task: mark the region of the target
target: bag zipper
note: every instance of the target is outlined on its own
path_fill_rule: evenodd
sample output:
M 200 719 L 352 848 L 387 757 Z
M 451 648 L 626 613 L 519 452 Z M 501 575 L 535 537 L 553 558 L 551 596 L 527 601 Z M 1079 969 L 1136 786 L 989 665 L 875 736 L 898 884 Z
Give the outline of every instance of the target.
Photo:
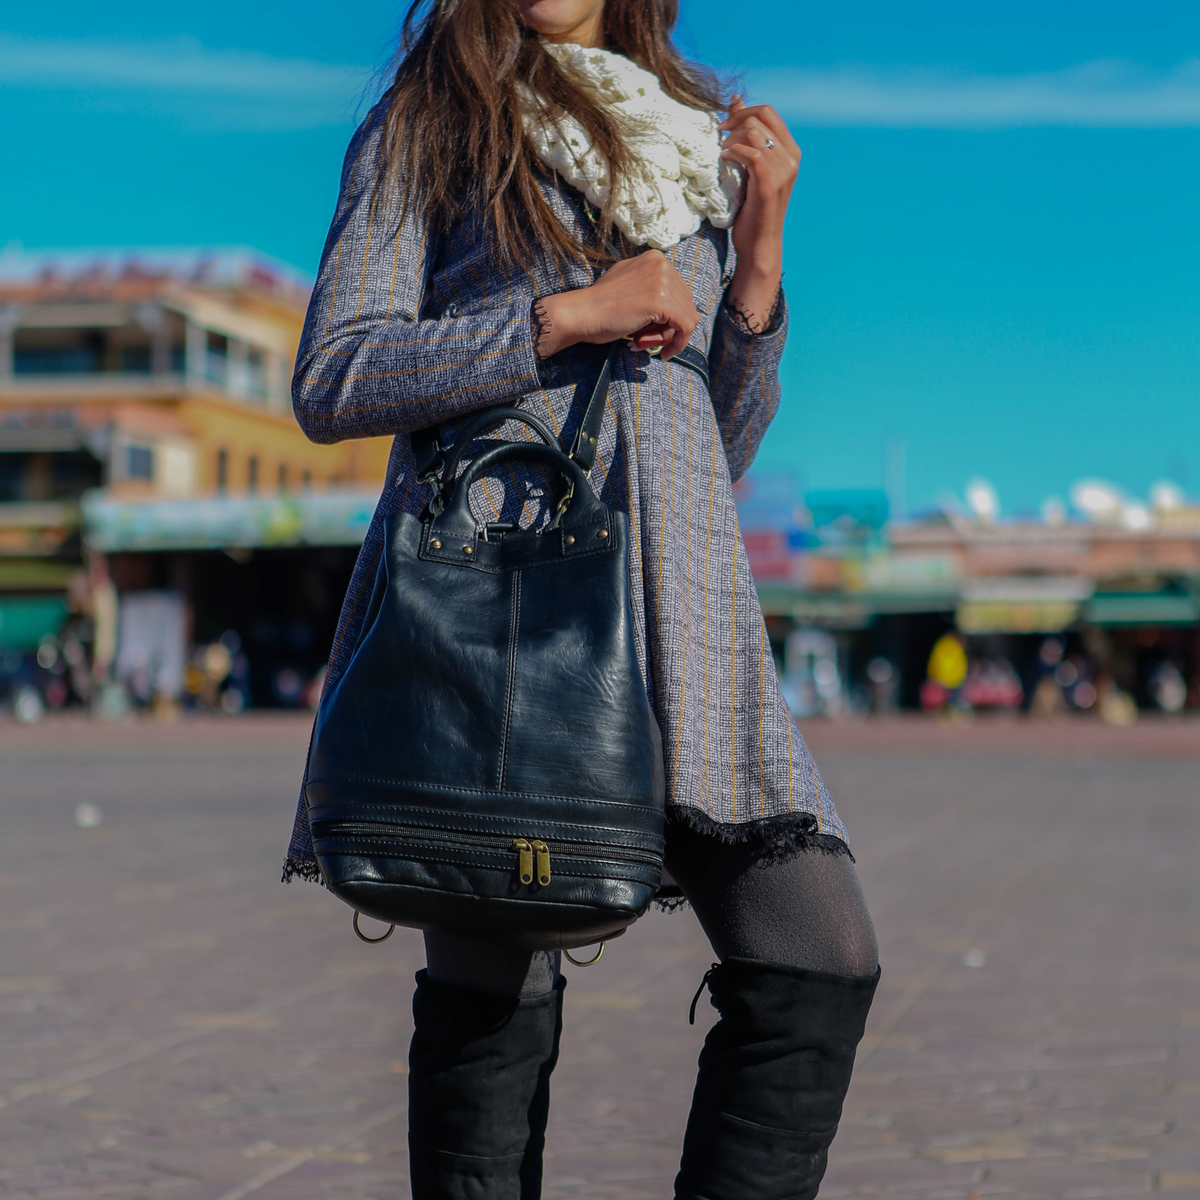
M 519 879 L 523 885 L 533 883 L 535 863 L 539 885 L 546 886 L 551 880 L 551 846 L 545 840 L 447 831 L 429 828 L 367 822 L 329 822 L 315 821 L 317 837 L 392 837 L 400 840 L 516 852 Z M 611 842 L 593 843 L 574 841 L 560 841 L 556 843 L 557 856 L 568 861 L 595 858 L 598 852 L 606 852 L 610 856 L 661 868 L 661 858 L 649 851 L 617 845 Z

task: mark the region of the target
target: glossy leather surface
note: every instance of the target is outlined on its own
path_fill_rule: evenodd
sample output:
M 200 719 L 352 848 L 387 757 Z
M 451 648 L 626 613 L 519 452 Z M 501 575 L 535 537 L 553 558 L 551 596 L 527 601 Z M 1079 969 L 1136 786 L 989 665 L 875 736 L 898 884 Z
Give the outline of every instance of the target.
M 660 881 L 665 794 L 660 737 L 636 659 L 628 577 L 627 518 L 600 505 L 577 466 L 557 449 L 526 442 L 488 450 L 463 473 L 442 514 L 423 522 L 404 512 L 389 518 L 379 573 L 359 644 L 345 672 L 322 699 L 311 749 L 306 796 L 318 860 L 330 889 L 361 911 L 391 923 L 499 938 L 545 948 L 582 945 L 622 929 L 645 911 Z M 575 483 L 575 494 L 556 530 L 507 532 L 486 541 L 464 504 L 471 476 L 518 455 L 548 462 Z M 522 885 L 513 839 L 543 840 L 549 848 L 551 881 Z

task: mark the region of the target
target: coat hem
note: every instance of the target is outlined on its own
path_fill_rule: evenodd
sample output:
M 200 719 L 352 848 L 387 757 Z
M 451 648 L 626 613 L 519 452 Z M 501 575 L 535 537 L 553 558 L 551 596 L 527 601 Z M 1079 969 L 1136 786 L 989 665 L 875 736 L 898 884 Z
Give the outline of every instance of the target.
M 855 861 L 846 842 L 839 836 L 818 832 L 817 819 L 810 813 L 788 813 L 746 822 L 721 823 L 693 806 L 667 805 L 668 838 L 672 823 L 682 825 L 698 833 L 713 837 L 725 844 L 757 843 L 762 848 L 764 859 L 787 858 L 796 852 L 816 850 L 835 855 L 845 855 Z

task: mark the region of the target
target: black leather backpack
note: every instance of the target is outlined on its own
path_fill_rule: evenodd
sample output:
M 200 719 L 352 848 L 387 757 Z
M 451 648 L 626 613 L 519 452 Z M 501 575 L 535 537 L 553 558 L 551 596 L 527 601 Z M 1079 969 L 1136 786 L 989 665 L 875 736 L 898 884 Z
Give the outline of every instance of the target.
M 305 795 L 316 856 L 328 888 L 358 911 L 388 923 L 546 949 L 580 947 L 619 933 L 646 911 L 660 883 L 664 840 L 664 777 L 660 736 L 635 653 L 628 567 L 628 518 L 602 505 L 588 483 L 616 349 L 610 350 L 569 454 L 542 421 L 518 408 L 491 409 L 469 424 L 448 456 L 429 432 L 413 439 L 419 467 L 435 484 L 433 502 L 421 519 L 403 512 L 389 517 L 374 590 L 357 645 L 343 674 L 321 700 L 310 753 Z M 553 520 L 541 531 L 479 527 L 467 504 L 471 484 L 488 470 L 517 459 L 544 463 L 566 483 Z M 480 431 L 509 419 L 523 420 L 543 441 L 502 443 L 480 454 L 456 480 L 460 458 Z

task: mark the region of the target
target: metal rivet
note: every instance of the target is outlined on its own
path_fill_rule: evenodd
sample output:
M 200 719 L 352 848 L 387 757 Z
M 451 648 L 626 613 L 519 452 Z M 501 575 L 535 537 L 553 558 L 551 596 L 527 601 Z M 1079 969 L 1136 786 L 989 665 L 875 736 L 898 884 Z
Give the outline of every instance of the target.
M 433 539 L 430 544 L 434 550 L 440 550 L 442 547 L 442 542 L 438 539 Z
M 574 535 L 567 535 L 564 540 L 565 545 L 570 545 L 574 544 L 575 540 Z
M 473 555 L 473 547 L 469 545 L 464 545 L 462 548 L 464 554 L 469 555 Z
M 608 536 L 608 532 L 606 529 L 602 529 L 597 532 L 597 537 L 601 539 L 606 539 Z

